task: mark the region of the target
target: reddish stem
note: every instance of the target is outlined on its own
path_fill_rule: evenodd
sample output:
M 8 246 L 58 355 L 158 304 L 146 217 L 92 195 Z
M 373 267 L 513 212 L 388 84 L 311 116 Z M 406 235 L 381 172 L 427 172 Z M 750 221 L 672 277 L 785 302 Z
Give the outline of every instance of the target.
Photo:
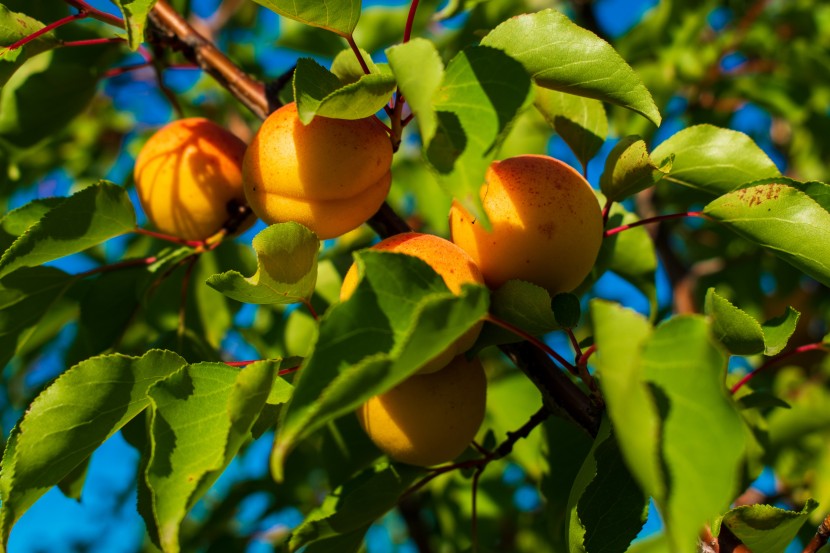
M 169 242 L 196 248 L 197 247 L 204 247 L 204 241 L 196 241 L 188 240 L 171 235 L 160 233 L 137 227 L 133 231 L 134 233 L 148 236 Z
M 141 63 L 112 68 L 108 70 L 104 73 L 103 78 L 110 78 L 114 77 L 133 71 L 151 66 L 153 64 L 150 62 L 143 62 Z
M 319 317 L 310 300 L 303 300 L 303 303 L 310 313 L 315 320 L 319 320 Z
M 268 361 L 265 359 L 260 360 L 250 360 L 240 361 L 224 362 L 226 365 L 234 367 L 243 367 L 257 362 L 264 361 Z M 277 372 L 278 376 L 282 376 L 293 373 L 299 370 L 300 366 L 289 367 L 291 368 L 282 369 Z
M 78 278 L 85 278 L 93 275 L 125 268 L 150 265 L 156 262 L 157 258 L 154 256 L 144 258 L 127 260 L 112 264 L 105 265 L 74 275 Z
M 6 47 L 8 51 L 15 50 L 43 35 L 55 29 L 73 21 L 86 18 L 88 15 L 86 11 L 80 11 L 82 12 L 65 17 L 50 24 Z
M 582 351 L 579 345 L 579 343 L 571 328 L 566 328 L 565 331 L 568 337 L 575 352 L 575 356 L 578 361 L 582 356 Z
M 346 38 L 347 42 L 354 53 L 364 73 L 368 75 L 370 71 L 357 45 L 356 44 L 352 35 L 348 35 Z
M 741 387 L 752 379 L 759 373 L 780 362 L 788 358 L 805 352 L 818 350 L 827 351 L 827 346 L 820 342 L 800 346 L 776 357 L 769 359 L 764 363 L 750 372 L 730 388 L 732 394 L 736 393 Z
M 698 211 L 691 211 L 687 212 L 662 215 L 645 219 L 611 229 L 605 231 L 603 235 L 606 238 L 626 230 L 643 225 L 654 223 L 666 220 L 688 217 L 705 217 L 703 213 Z
M 406 22 L 404 31 L 403 44 L 410 40 L 416 12 L 419 4 L 419 0 L 412 0 Z
M 121 43 L 125 42 L 125 39 L 118 37 L 114 37 L 110 38 L 103 38 L 82 40 L 63 42 L 61 44 L 62 47 L 73 47 L 88 46 L 108 44 L 117 43 Z
M 83 0 L 63 0 L 68 4 L 82 11 L 86 11 L 90 17 L 117 27 L 121 28 L 125 27 L 123 20 L 118 17 L 97 9 L 93 7 Z
M 577 365 L 587 366 L 589 358 L 593 355 L 597 348 L 595 344 L 593 344 L 584 351 L 580 356 L 577 361 Z
M 605 204 L 602 210 L 603 224 L 603 228 L 607 223 L 609 218 L 611 206 L 612 206 L 613 202 L 611 199 L 607 199 Z
M 553 358 L 570 372 L 578 377 L 578 372 L 576 368 L 546 344 L 542 341 L 510 323 L 499 318 L 489 313 L 484 319 L 511 332 L 522 338 Z

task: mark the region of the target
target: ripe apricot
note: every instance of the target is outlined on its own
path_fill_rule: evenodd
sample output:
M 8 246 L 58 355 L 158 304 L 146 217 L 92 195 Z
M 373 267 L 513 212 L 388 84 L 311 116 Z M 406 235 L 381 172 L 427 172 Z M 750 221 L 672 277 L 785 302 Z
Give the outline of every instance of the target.
M 450 212 L 451 239 L 469 254 L 479 267 L 488 285 L 495 289 L 510 279 L 521 279 L 544 287 L 553 295 L 575 289 L 589 273 L 596 260 L 602 242 L 603 222 L 600 206 L 588 182 L 570 166 L 549 156 L 523 155 L 492 163 L 488 169 L 485 183 L 480 192 L 484 210 L 493 228 L 488 232 L 459 203 L 454 202 Z
M 455 294 L 460 294 L 462 284 L 468 283 L 484 285 L 483 276 L 471 258 L 460 248 L 451 242 L 435 235 L 411 232 L 395 235 L 383 240 L 371 248 L 375 250 L 399 252 L 417 257 L 429 264 L 443 279 L 448 288 Z M 446 365 L 456 356 L 470 349 L 479 335 L 483 322 L 474 326 L 457 340 L 447 349 L 420 369 L 421 374 L 437 371 Z M 340 294 L 341 301 L 348 299 L 356 288 L 358 281 L 357 265 L 353 264 L 345 275 Z
M 246 204 L 242 183 L 241 170 L 246 144 L 233 134 L 220 126 L 204 118 L 188 118 L 175 121 L 161 128 L 145 143 L 136 160 L 134 174 L 139 200 L 148 218 L 159 231 L 189 240 L 206 239 L 220 230 L 236 212 L 239 207 Z M 253 222 L 252 217 L 243 227 L 248 228 Z
M 385 199 L 390 187 L 392 151 L 391 142 L 381 127 L 369 119 L 349 120 L 316 117 L 306 126 L 299 120 L 296 103 L 289 103 L 272 113 L 262 125 L 248 148 L 243 165 L 245 193 L 254 212 L 266 223 L 296 221 L 311 229 L 322 239 L 334 238 L 359 226 L 377 211 Z
M 392 459 L 413 465 L 429 466 L 449 461 L 460 455 L 475 436 L 483 420 L 486 404 L 486 377 L 480 360 L 476 358 L 469 361 L 461 354 L 441 370 L 430 374 L 416 374 L 385 393 L 371 398 L 357 410 L 359 422 L 373 442 Z

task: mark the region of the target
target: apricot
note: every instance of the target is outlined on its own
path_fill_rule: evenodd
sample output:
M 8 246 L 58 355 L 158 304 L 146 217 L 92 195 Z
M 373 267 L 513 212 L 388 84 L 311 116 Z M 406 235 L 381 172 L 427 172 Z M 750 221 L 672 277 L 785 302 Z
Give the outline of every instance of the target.
M 469 254 L 480 269 L 489 287 L 496 288 L 511 279 L 525 280 L 547 289 L 552 296 L 575 289 L 590 272 L 595 262 L 602 242 L 603 220 L 599 203 L 588 182 L 573 168 L 553 157 L 538 155 L 522 155 L 491 163 L 486 174 L 486 181 L 480 192 L 484 210 L 493 228 L 487 232 L 458 201 L 453 203 L 450 213 L 450 225 L 452 240 Z
M 320 239 L 334 238 L 360 226 L 379 209 L 385 199 L 391 184 L 392 145 L 382 127 L 369 119 L 349 120 L 316 117 L 306 126 L 299 119 L 295 103 L 289 103 L 272 113 L 261 126 L 251 143 L 245 156 L 243 167 L 245 194 L 254 212 L 266 223 L 296 221 L 314 231 Z
M 220 230 L 246 201 L 243 189 L 241 167 L 246 148 L 245 142 L 220 126 L 204 118 L 188 118 L 175 121 L 161 128 L 145 143 L 136 159 L 134 177 L 139 200 L 149 220 L 159 231 L 188 240 L 206 239 Z M 252 218 L 242 226 L 248 228 L 254 222 Z
M 392 459 L 405 463 L 420 466 L 430 466 L 449 461 L 460 455 L 475 436 L 483 420 L 486 404 L 486 377 L 479 358 L 469 361 L 462 355 L 455 358 L 442 370 L 429 374 L 415 374 L 385 393 L 371 398 L 357 410 L 359 422 L 372 441 Z
M 440 275 L 451 292 L 460 294 L 462 285 L 466 283 L 484 285 L 484 278 L 472 259 L 460 248 L 448 240 L 434 235 L 411 232 L 395 235 L 385 239 L 373 246 L 374 250 L 398 252 L 414 256 L 426 262 Z M 418 371 L 422 374 L 437 371 L 446 365 L 456 356 L 470 349 L 479 335 L 483 322 L 475 325 L 457 340 L 446 350 L 431 360 Z M 356 288 L 358 281 L 357 264 L 353 264 L 345 275 L 340 294 L 341 301 L 348 299 Z

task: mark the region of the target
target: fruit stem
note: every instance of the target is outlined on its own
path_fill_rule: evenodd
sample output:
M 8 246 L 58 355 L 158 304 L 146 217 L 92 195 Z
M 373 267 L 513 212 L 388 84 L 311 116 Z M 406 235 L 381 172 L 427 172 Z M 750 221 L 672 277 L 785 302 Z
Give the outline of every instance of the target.
M 310 300 L 308 299 L 303 299 L 302 304 L 307 308 L 309 312 L 315 320 L 315 321 L 319 320 L 319 317 Z
M 579 343 L 571 328 L 566 328 L 565 331 L 568 337 L 575 352 L 575 356 L 577 363 L 582 356 L 582 351 L 579 345 Z
M 419 4 L 419 0 L 412 0 L 406 21 L 403 39 L 403 44 L 410 40 L 416 12 Z
M 175 236 L 156 232 L 141 228 L 142 227 L 136 227 L 133 231 L 134 233 L 152 237 L 169 242 L 196 248 L 205 246 L 203 241 L 195 241 L 183 239 Z
M 607 225 L 610 213 L 610 210 L 614 201 L 608 198 L 602 210 L 603 228 Z
M 47 25 L 31 34 L 6 47 L 6 51 L 12 51 L 17 49 L 45 34 L 55 29 L 73 21 L 83 19 L 89 16 L 85 10 L 83 10 L 78 13 L 67 16 Z
M 604 232 L 603 237 L 606 238 L 614 235 L 626 230 L 643 225 L 654 223 L 666 220 L 688 217 L 698 217 L 705 218 L 706 216 L 701 211 L 689 211 L 687 212 L 662 215 L 640 220 L 635 222 L 610 229 Z
M 112 37 L 110 38 L 102 38 L 82 40 L 63 42 L 61 42 L 61 47 L 73 47 L 90 46 L 107 44 L 118 43 L 124 43 L 126 39 L 119 37 Z
M 805 352 L 818 350 L 828 352 L 828 346 L 821 342 L 817 342 L 800 346 L 781 355 L 769 359 L 761 365 L 750 372 L 732 386 L 731 391 L 732 394 L 736 393 L 741 387 L 752 379 L 759 373 L 780 362 L 788 358 Z
M 359 49 L 354 40 L 353 36 L 350 34 L 345 37 L 349 45 L 356 57 L 364 73 L 367 75 L 371 73 Z
M 147 67 L 151 66 L 153 64 L 150 62 L 144 62 L 136 64 L 115 67 L 108 70 L 104 73 L 103 78 L 110 78 L 114 77 L 133 71 Z
M 523 330 L 497 317 L 492 314 L 488 314 L 485 318 L 485 320 L 503 328 L 522 338 L 553 358 L 575 376 L 579 376 L 578 372 L 575 366 L 571 364 L 567 361 L 559 354 L 542 341 Z

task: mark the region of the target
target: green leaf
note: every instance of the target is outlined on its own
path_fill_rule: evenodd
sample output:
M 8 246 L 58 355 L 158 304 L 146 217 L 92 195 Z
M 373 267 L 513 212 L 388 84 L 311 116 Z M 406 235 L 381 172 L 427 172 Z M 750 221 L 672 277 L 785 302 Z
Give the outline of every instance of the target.
M 22 234 L 31 226 L 36 223 L 50 210 L 54 207 L 63 202 L 65 198 L 54 198 L 37 199 L 30 202 L 5 214 L 0 221 L 0 249 L 4 251 Z
M 0 337 L 12 347 L 0 350 L 0 360 L 4 364 L 21 348 L 25 345 L 36 329 L 38 324 L 75 281 L 73 277 L 57 269 L 46 267 L 23 268 L 12 274 L 0 279 Z
M 207 284 L 230 298 L 247 303 L 277 305 L 309 301 L 314 291 L 317 277 L 317 259 L 320 243 L 315 234 L 299 223 L 289 222 L 269 226 L 254 237 L 252 245 L 257 254 L 258 266 L 256 273 L 248 278 L 234 270 L 212 276 L 207 280 Z
M 799 183 L 787 180 L 781 183 L 777 181 L 754 185 L 723 195 L 709 203 L 703 210 L 706 215 L 743 237 L 770 250 L 775 254 L 795 267 L 825 285 L 830 285 L 830 214 L 826 205 L 827 197 L 830 192 L 830 186 L 820 183 Z
M 764 341 L 764 333 L 759 323 L 751 316 L 731 303 L 725 298 L 717 293 L 714 288 L 709 288 L 705 296 L 704 313 L 710 318 L 713 335 L 722 343 L 731 354 L 738 355 L 753 355 L 763 352 L 765 348 Z
M 706 319 L 701 316 L 677 316 L 658 326 L 642 352 L 643 369 L 646 379 L 655 386 L 663 420 L 662 431 L 662 458 L 666 471 L 667 493 L 657 500 L 670 542 L 678 553 L 695 552 L 697 537 L 703 524 L 725 511 L 736 496 L 740 483 L 739 470 L 745 451 L 747 438 L 743 420 L 735 403 L 725 388 L 726 358 L 711 337 Z
M 385 71 L 364 75 L 351 84 L 343 85 L 338 77 L 310 58 L 299 58 L 294 74 L 293 87 L 300 120 L 304 124 L 310 123 L 315 116 L 354 120 L 372 116 L 386 105 L 396 87 L 395 79 L 391 72 Z
M 551 300 L 551 307 L 558 324 L 565 328 L 572 328 L 578 326 L 581 315 L 581 309 L 579 297 L 570 293 L 559 293 Z
M 514 279 L 508 281 L 491 293 L 491 313 L 496 317 L 534 336 L 539 336 L 561 328 L 557 322 L 553 312 L 550 308 L 551 300 L 549 292 L 545 289 L 532 283 Z M 489 345 L 496 345 L 521 341 L 521 337 L 499 326 L 488 323 L 484 327 L 472 351 L 478 351 Z
M 495 157 L 499 145 L 506 135 L 511 122 L 521 110 L 529 98 L 531 88 L 529 79 L 520 64 L 498 50 L 481 46 L 467 48 L 454 57 L 447 66 L 443 83 L 436 94 L 434 104 L 438 125 L 435 136 L 425 149 L 427 160 L 437 173 L 439 182 L 483 224 L 490 225 L 481 207 L 479 194 L 487 168 Z
M 796 329 L 797 324 L 800 318 L 800 313 L 792 307 L 788 306 L 786 311 L 780 316 L 768 320 L 761 325 L 764 336 L 765 349 L 764 354 L 768 356 L 772 356 L 781 352 L 786 346 Z
M 774 395 L 766 392 L 752 392 L 737 399 L 742 409 L 764 409 L 778 407 L 788 409 L 791 407 L 789 403 Z
M 311 26 L 323 28 L 345 37 L 349 36 L 355 28 L 360 17 L 361 9 L 361 0 L 329 0 L 309 1 L 283 0 L 253 0 L 259 4 L 279 14 Z
M 10 436 L 4 453 L 0 475 L 0 529 L 4 546 L 12 526 L 27 509 L 43 494 L 66 477 L 109 437 L 149 405 L 148 389 L 156 382 L 176 372 L 185 365 L 185 361 L 171 352 L 152 350 L 141 357 L 110 355 L 88 359 L 67 370 L 34 400 Z
M 670 156 L 674 155 L 671 171 L 665 179 L 715 195 L 728 193 L 749 182 L 777 176 L 780 172 L 772 161 L 750 137 L 740 132 L 705 124 L 688 127 L 668 138 L 653 150 L 651 157 L 660 163 Z
M 389 252 L 365 251 L 358 255 L 358 266 L 363 268 L 363 276 L 350 300 L 333 306 L 320 320 L 319 337 L 313 352 L 304 362 L 296 380 L 294 394 L 283 412 L 272 456 L 272 471 L 278 480 L 282 478 L 282 467 L 285 457 L 298 441 L 338 417 L 351 412 L 371 397 L 388 390 L 440 354 L 486 315 L 489 293 L 481 286 L 465 286 L 460 296 L 452 294 L 438 275 L 423 261 L 412 256 Z
M 159 534 L 159 542 L 165 552 L 179 552 L 179 528 L 188 511 L 218 477 L 250 436 L 250 430 L 264 405 L 277 374 L 279 363 L 257 362 L 239 370 L 222 363 L 201 363 L 188 366 L 154 385 L 149 392 L 153 407 L 151 422 L 151 453 L 146 472 L 146 479 L 152 503 L 152 510 Z
M 444 65 L 438 52 L 431 41 L 421 38 L 415 38 L 410 41 L 387 49 L 386 54 L 400 90 L 415 117 L 418 124 L 423 144 L 429 144 L 437 131 L 437 118 L 433 103 L 444 76 Z
M 569 499 L 571 510 L 569 529 L 569 551 L 576 553 L 586 553 L 598 551 L 610 553 L 624 553 L 645 523 L 648 501 L 626 467 L 607 418 L 605 418 L 592 448 L 575 480 Z
M 136 51 L 144 40 L 144 34 L 148 15 L 155 5 L 156 0 L 112 0 L 119 8 L 127 25 L 126 28 L 129 46 L 131 50 Z
M 660 125 L 661 117 L 651 95 L 635 72 L 619 55 L 612 46 L 589 31 L 578 26 L 565 15 L 552 9 L 547 9 L 536 13 L 521 15 L 506 20 L 483 38 L 480 44 L 500 49 L 521 63 L 537 84 L 543 87 L 613 103 L 640 113 L 656 125 Z
M 535 90 L 535 106 L 547 121 L 572 150 L 584 168 L 590 159 L 594 157 L 602 146 L 606 138 L 608 129 L 608 122 L 603 105 L 600 101 L 537 86 Z
M 346 482 L 326 499 L 321 507 L 309 514 L 305 521 L 293 532 L 289 547 L 294 551 L 307 544 L 360 530 L 365 528 L 396 505 L 402 493 L 418 478 L 427 474 L 424 469 L 410 466 L 393 464 L 384 468 L 369 470 Z
M 803 525 L 818 505 L 816 501 L 808 499 L 802 510 L 797 512 L 761 504 L 740 506 L 731 510 L 725 514 L 722 521 L 743 544 L 754 553 L 778 553 L 785 550 L 797 535 Z
M 52 209 L 37 223 L 33 225 L 12 244 L 0 258 L 0 276 L 4 276 L 21 267 L 33 267 L 70 254 L 79 252 L 109 239 L 129 232 L 135 228 L 135 213 L 126 190 L 114 184 L 103 181 L 98 184 L 86 188 L 74 194 Z
M 604 195 L 612 201 L 618 201 L 651 187 L 664 178 L 670 172 L 672 160 L 670 156 L 665 163 L 658 167 L 649 155 L 645 141 L 638 136 L 628 136 L 619 141 L 611 151 L 606 161 L 605 168 L 600 180 L 600 187 Z
M 45 26 L 43 23 L 23 13 L 15 12 L 0 3 L 0 44 L 5 45 L 0 47 L 0 87 L 4 85 L 15 71 L 28 59 L 34 56 L 57 46 L 59 42 L 52 31 L 41 35 L 15 50 L 10 50 L 5 47 L 31 35 Z
M 354 52 L 350 49 L 343 49 L 335 56 L 330 69 L 331 73 L 337 76 L 342 84 L 350 84 L 355 82 L 366 75 Z M 362 57 L 371 73 L 378 73 L 382 70 L 372 61 L 371 55 L 366 50 L 359 48 Z
M 664 492 L 663 476 L 660 465 L 659 442 L 660 419 L 657 407 L 646 381 L 643 363 L 644 350 L 652 333 L 651 325 L 644 317 L 615 303 L 594 299 L 590 304 L 591 318 L 594 322 L 594 339 L 598 350 L 593 360 L 606 403 L 609 416 L 615 430 L 621 452 L 632 474 L 646 493 L 660 498 Z

